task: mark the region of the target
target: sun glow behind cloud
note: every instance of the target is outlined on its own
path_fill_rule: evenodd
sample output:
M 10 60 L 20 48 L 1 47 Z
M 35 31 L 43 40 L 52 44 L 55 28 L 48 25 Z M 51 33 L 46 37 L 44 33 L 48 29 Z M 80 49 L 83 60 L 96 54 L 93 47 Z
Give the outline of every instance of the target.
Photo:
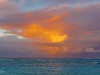
M 52 27 L 49 27 L 44 25 L 34 24 L 30 24 L 32 25 L 27 25 L 21 28 L 16 30 L 16 28 L 14 31 L 10 31 L 12 32 L 10 33 L 15 35 L 20 39 L 26 39 L 24 38 L 29 39 L 30 39 L 34 42 L 41 43 L 51 43 L 52 46 L 52 43 L 62 43 L 67 40 L 68 40 L 68 35 L 64 33 L 65 32 L 61 29 L 56 27 L 57 28 L 50 26 Z M 58 55 L 63 53 L 67 51 L 67 49 L 65 46 L 64 48 L 60 46 L 53 46 L 55 47 L 49 46 L 40 46 L 38 47 L 47 53 L 47 54 L 54 55 Z M 12 30 L 15 29 L 9 26 L 3 26 L 2 28 L 9 31 L 10 30 Z M 34 43 L 33 46 L 36 46 Z
M 35 24 L 29 25 L 28 25 L 24 27 L 22 27 L 24 28 L 19 31 L 16 31 L 11 34 L 17 34 L 19 36 L 25 37 L 25 38 L 37 40 L 39 42 L 52 42 L 50 43 L 55 42 L 62 42 L 66 40 L 67 40 L 68 36 L 69 35 L 64 34 L 63 30 L 62 32 L 61 30 L 48 28 L 42 25 Z M 5 28 L 4 26 L 3 28 Z M 9 28 L 8 26 L 7 28 Z

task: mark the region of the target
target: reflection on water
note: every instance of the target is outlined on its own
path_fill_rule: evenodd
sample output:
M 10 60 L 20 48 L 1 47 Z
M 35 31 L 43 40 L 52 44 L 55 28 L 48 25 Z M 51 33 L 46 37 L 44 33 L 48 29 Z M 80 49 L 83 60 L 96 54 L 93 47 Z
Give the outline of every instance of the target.
M 44 60 L 34 59 L 35 60 L 31 59 L 0 59 L 0 75 L 99 75 L 100 73 L 100 59 L 53 59 L 55 60 L 51 59 L 44 59 L 46 60 L 42 59 Z

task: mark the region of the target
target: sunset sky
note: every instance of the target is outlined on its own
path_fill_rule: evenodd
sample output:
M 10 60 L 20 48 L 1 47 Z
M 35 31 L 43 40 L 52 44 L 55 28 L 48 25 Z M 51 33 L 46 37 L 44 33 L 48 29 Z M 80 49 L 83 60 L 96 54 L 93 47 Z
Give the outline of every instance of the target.
M 0 0 L 0 58 L 81 58 L 100 58 L 100 0 Z

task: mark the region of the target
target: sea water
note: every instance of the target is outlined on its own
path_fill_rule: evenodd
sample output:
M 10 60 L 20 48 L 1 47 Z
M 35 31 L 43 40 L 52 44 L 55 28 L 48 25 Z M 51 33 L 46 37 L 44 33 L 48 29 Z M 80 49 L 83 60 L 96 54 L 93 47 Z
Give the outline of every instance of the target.
M 100 75 L 100 59 L 0 59 L 0 75 Z

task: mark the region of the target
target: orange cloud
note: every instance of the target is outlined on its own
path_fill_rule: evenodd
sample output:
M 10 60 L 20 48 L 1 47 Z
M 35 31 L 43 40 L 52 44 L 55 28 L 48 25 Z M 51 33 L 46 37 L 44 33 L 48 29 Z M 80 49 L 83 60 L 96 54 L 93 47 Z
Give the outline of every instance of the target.
M 67 47 L 61 46 L 46 46 L 44 47 L 40 47 L 42 48 L 49 54 L 53 55 L 57 55 L 65 53 L 69 52 L 68 51 Z
M 34 39 L 39 41 L 42 42 L 61 42 L 65 41 L 68 37 L 68 35 L 64 34 L 64 32 L 60 30 L 56 29 L 51 29 L 46 27 L 42 25 L 34 24 L 26 26 L 25 25 L 24 30 L 23 28 L 20 32 L 18 31 L 14 33 L 16 34 L 17 32 L 17 34 L 26 38 Z
M 56 22 L 60 21 L 69 15 L 66 11 L 66 15 L 65 13 L 61 13 L 56 15 L 52 15 L 54 16 L 52 17 L 51 18 L 46 20 L 45 22 L 48 23 Z
M 16 35 L 21 36 L 25 38 L 35 40 L 34 42 L 40 42 L 45 43 L 43 42 L 54 43 L 60 43 L 68 39 L 68 35 L 64 33 L 64 31 L 58 27 L 59 28 L 53 28 L 53 26 L 51 26 L 51 28 L 47 26 L 36 24 L 30 24 L 32 25 L 27 25 L 19 29 L 17 29 L 13 31 L 10 32 L 13 34 L 18 34 Z M 54 55 L 62 54 L 62 53 L 66 52 L 66 50 L 67 48 L 63 46 L 49 46 L 45 45 L 47 46 L 36 46 L 41 48 L 40 49 L 44 50 L 46 53 Z M 10 26 L 3 26 L 2 28 L 6 30 L 13 30 L 13 25 L 12 27 Z
M 67 53 L 69 51 L 67 46 L 65 46 L 65 43 L 41 43 L 37 42 L 39 43 L 31 43 L 32 45 L 37 47 L 44 51 L 46 53 L 50 55 L 53 55 L 56 56 L 54 55 L 58 56 L 64 53 Z
M 18 21 L 20 22 L 13 22 L 13 21 L 8 24 L 8 23 L 4 25 L 2 25 L 2 28 L 6 30 L 10 30 L 11 35 L 12 34 L 15 34 L 22 37 L 33 40 L 32 42 L 37 42 L 41 43 L 40 42 L 43 44 L 44 43 L 52 43 L 50 44 L 57 43 L 62 43 L 69 39 L 69 37 L 67 33 L 66 32 L 69 27 L 69 26 L 62 22 L 60 21 L 66 17 L 66 15 L 61 12 L 61 14 L 60 12 L 58 16 L 58 14 L 54 14 L 51 12 L 42 11 L 39 11 L 35 12 L 30 12 L 26 13 L 19 15 L 21 14 L 17 14 L 17 17 L 16 15 L 12 15 L 11 18 L 15 18 L 12 20 Z M 60 46 L 49 46 L 45 45 L 43 47 L 43 45 L 41 46 L 37 45 L 37 49 L 39 47 L 40 49 L 44 51 L 48 54 L 53 55 L 58 55 L 63 53 L 67 51 L 68 51 L 67 48 L 68 47 Z M 18 18 L 17 20 L 18 16 L 20 16 L 19 20 Z M 19 23 L 24 22 L 21 24 Z M 8 17 L 7 19 L 9 19 Z M 26 21 L 23 21 L 24 20 Z M 34 44 L 33 45 L 34 47 Z
M 48 23 L 57 21 L 61 19 L 63 17 L 59 16 L 55 16 L 50 19 L 45 21 Z

